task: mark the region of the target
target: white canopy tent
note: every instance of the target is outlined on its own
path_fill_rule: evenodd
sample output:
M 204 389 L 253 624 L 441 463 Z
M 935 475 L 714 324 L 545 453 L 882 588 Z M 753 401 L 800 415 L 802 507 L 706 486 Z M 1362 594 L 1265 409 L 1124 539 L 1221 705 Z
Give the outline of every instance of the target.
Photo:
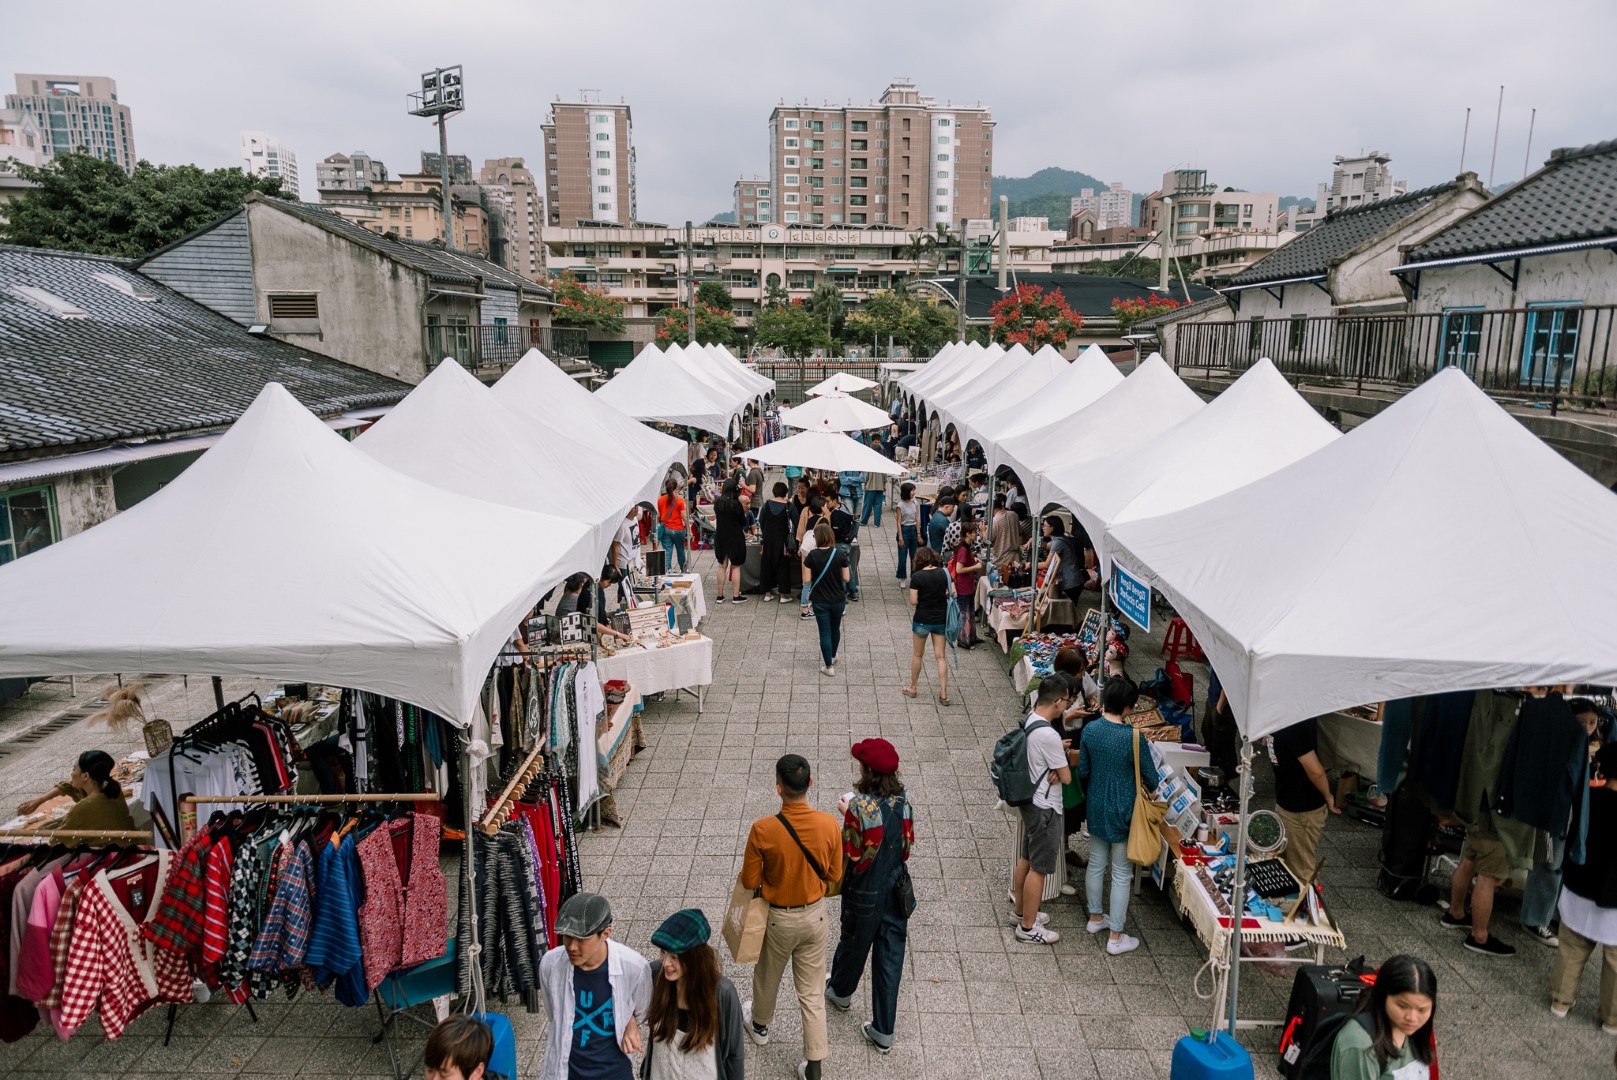
M 775 380 L 762 374 L 742 361 L 722 345 L 709 344 L 701 347 L 712 356 L 735 370 L 752 386 L 756 388 L 757 394 L 761 397 L 773 393 L 776 388 Z
M 934 384 L 958 374 L 971 359 L 983 353 L 983 347 L 975 342 L 966 343 L 954 342 L 945 346 L 919 370 L 899 380 L 899 387 L 907 396 L 915 397 Z
M 673 464 L 686 465 L 687 443 L 630 418 L 596 397 L 536 349 L 532 349 L 492 386 L 494 396 L 535 423 L 548 424 L 569 435 L 574 444 L 564 461 L 602 446 L 623 448 L 634 462 L 640 479 L 637 501 L 654 501 L 661 491 L 663 481 Z
M 579 451 L 571 436 L 546 422 L 533 420 L 509 407 L 452 358 L 442 362 L 383 418 L 354 441 L 354 446 L 389 468 L 442 489 L 500 504 L 579 521 L 589 528 L 593 539 L 588 557 L 571 569 L 593 571 L 606 561 L 611 543 L 630 507 L 639 500 L 642 464 L 622 455 L 616 446 L 596 446 L 588 454 L 593 466 L 588 472 L 555 466 Z
M 683 346 L 671 345 L 664 350 L 665 357 L 685 370 L 702 385 L 710 387 L 723 398 L 739 400 L 741 409 L 761 401 L 762 393 L 755 383 L 743 373 L 698 345 Z
M 944 399 L 954 390 L 965 385 L 985 371 L 991 369 L 1007 352 L 996 343 L 986 347 L 981 347 L 978 353 L 969 357 L 954 369 L 916 395 L 918 412 L 917 420 L 929 419 L 931 412 L 935 411 L 937 402 Z
M 974 419 L 973 434 L 983 443 L 991 469 L 998 469 L 1005 462 L 998 445 L 1011 437 L 1071 416 L 1122 383 L 1124 377 L 1102 350 L 1091 344 L 1069 366 L 1039 392 L 1021 401 Z
M 1332 709 L 1430 693 L 1507 686 L 1617 682 L 1617 496 L 1559 456 L 1454 368 L 1443 371 L 1380 414 L 1322 449 L 1262 479 L 1178 512 L 1120 525 L 1112 531 L 1113 561 L 1167 594 L 1217 669 L 1241 730 L 1249 740 Z
M 1073 415 L 1008 439 L 998 446 L 1004 461 L 1022 479 L 1030 508 L 1037 513 L 1052 500 L 1053 489 L 1046 478 L 1048 471 L 1059 466 L 1069 467 L 1148 444 L 1151 440 L 1205 407 L 1201 399 L 1180 380 L 1159 355 L 1154 354 L 1113 389 Z
M 30 675 L 152 671 L 320 682 L 362 689 L 409 701 L 464 727 L 472 721 L 485 676 L 518 622 L 543 594 L 588 559 L 588 530 L 580 523 L 453 494 L 397 473 L 357 450 L 306 410 L 279 384 L 271 383 L 218 443 L 156 495 L 85 532 L 0 568 L 0 675 Z
M 840 371 L 808 389 L 807 395 L 816 396 L 834 393 L 852 394 L 877 387 L 877 382 Z
M 907 470 L 878 452 L 839 432 L 808 430 L 741 453 L 737 456 L 766 465 L 799 467 L 830 471 L 859 471 L 880 473 L 886 475 L 903 475 Z
M 989 416 L 1043 392 L 1046 386 L 1069 367 L 1067 358 L 1046 344 L 1035 352 L 1014 376 L 995 386 L 985 387 L 981 393 L 968 400 L 959 402 L 941 411 L 945 423 L 951 423 L 960 429 L 960 445 L 964 446 L 974 439 L 986 450 L 987 444 L 973 418 Z
M 739 391 L 724 391 L 703 382 L 654 345 L 647 345 L 634 360 L 595 392 L 598 399 L 635 419 L 687 425 L 728 437 L 733 423 L 738 419 L 750 396 Z
M 1081 464 L 1058 466 L 1045 475 L 1051 500 L 1071 508 L 1095 544 L 1103 575 L 1109 576 L 1111 557 L 1107 531 L 1122 523 L 1169 513 L 1218 497 L 1303 458 L 1336 440 L 1341 435 L 1287 383 L 1271 360 L 1263 359 L 1203 408 L 1145 445 Z
M 1029 369 L 1033 356 L 1020 344 L 1014 344 L 991 364 L 968 379 L 935 396 L 930 404 L 939 414 L 941 428 L 956 422 L 957 415 L 963 410 L 973 408 L 986 397 L 1003 390 L 1008 385 L 1015 385 Z
M 780 415 L 781 423 L 787 427 L 811 430 L 852 431 L 885 428 L 890 422 L 887 413 L 858 399 L 842 393 L 829 393 L 812 397 L 803 404 L 783 411 Z

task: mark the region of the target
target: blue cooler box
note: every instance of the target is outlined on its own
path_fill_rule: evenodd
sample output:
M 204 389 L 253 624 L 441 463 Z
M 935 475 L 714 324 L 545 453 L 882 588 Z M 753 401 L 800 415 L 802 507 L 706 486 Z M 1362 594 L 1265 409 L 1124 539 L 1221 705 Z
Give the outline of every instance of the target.
M 1205 1040 L 1189 1035 L 1182 1037 L 1175 1045 L 1171 1059 L 1170 1080 L 1254 1080 L 1254 1067 L 1247 1050 L 1228 1034 L 1213 1033 Z

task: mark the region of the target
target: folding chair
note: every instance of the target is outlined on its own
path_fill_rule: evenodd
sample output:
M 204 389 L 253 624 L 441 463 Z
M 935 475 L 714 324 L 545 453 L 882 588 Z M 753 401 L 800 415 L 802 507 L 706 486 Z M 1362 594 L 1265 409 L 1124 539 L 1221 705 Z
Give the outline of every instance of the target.
M 435 1014 L 427 1018 L 408 1012 L 413 1007 L 430 1004 L 436 998 L 455 994 L 457 988 L 456 941 L 451 939 L 442 956 L 387 976 L 377 988 L 375 997 L 382 1028 L 373 1039 L 373 1044 L 386 1044 L 394 1080 L 407 1080 L 421 1060 L 420 1052 L 406 1065 L 402 1059 L 403 1050 L 396 1027 L 398 1021 L 405 1019 L 430 1031 L 438 1024 Z

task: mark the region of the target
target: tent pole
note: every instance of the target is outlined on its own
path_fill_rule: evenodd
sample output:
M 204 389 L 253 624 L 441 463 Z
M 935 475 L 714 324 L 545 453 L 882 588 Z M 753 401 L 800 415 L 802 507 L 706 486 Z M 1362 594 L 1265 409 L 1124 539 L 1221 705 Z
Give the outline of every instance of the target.
M 1229 947 L 1228 1002 L 1228 1032 L 1233 1037 L 1236 1030 L 1240 976 L 1240 956 L 1244 903 L 1248 816 L 1252 787 L 1251 772 L 1253 756 L 1253 742 L 1248 739 L 1243 742 L 1241 757 L 1240 803 L 1235 873 L 1232 885 L 1232 930 Z

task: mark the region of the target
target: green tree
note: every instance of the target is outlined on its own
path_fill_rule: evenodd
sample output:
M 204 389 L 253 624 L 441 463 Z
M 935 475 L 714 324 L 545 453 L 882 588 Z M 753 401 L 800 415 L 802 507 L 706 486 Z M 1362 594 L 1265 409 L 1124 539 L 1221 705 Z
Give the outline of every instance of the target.
M 601 290 L 592 288 L 579 281 L 571 271 L 564 271 L 547 282 L 554 292 L 557 306 L 552 311 L 552 322 L 558 326 L 587 328 L 611 335 L 620 334 L 624 328 L 624 302 Z
M 727 312 L 733 310 L 733 298 L 730 292 L 719 282 L 701 282 L 697 290 L 697 302 Z M 701 331 L 700 325 L 698 330 L 699 336 Z
M 908 345 L 914 355 L 931 355 L 954 337 L 956 321 L 954 312 L 932 299 L 920 297 L 903 289 L 897 288 L 876 293 L 848 316 L 845 326 L 846 341 L 875 342 L 879 347 L 885 346 L 890 338 L 896 344 Z
M 807 303 L 808 308 L 818 318 L 824 321 L 829 337 L 835 340 L 841 341 L 846 315 L 846 310 L 841 291 L 836 285 L 829 283 L 822 283 L 815 288 Z
M 696 331 L 698 344 L 710 344 L 731 345 L 736 339 L 735 317 L 731 311 L 713 306 L 702 301 L 699 297 L 696 307 Z M 688 343 L 689 333 L 689 313 L 687 309 L 669 307 L 662 312 L 663 322 L 656 332 L 656 340 L 659 345 L 677 344 L 684 345 Z
M 823 318 L 817 315 L 799 300 L 781 304 L 769 305 L 760 310 L 755 318 L 753 336 L 756 343 L 761 346 L 782 349 L 788 357 L 802 358 L 808 356 L 817 348 L 831 348 L 832 342 Z
M 287 199 L 279 178 L 252 177 L 237 169 L 204 170 L 194 165 L 155 166 L 143 159 L 130 174 L 117 165 L 86 153 L 60 154 L 41 168 L 20 164 L 14 169 L 19 177 L 36 185 L 6 205 L 10 221 L 0 222 L 0 240 L 19 245 L 134 258 L 143 256 L 239 209 L 251 191 Z

